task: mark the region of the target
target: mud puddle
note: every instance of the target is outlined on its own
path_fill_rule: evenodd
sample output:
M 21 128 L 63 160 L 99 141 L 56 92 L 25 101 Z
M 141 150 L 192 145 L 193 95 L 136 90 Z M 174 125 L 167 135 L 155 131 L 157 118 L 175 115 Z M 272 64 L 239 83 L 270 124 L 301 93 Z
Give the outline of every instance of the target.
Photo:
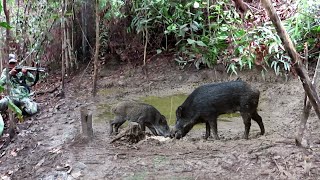
M 152 96 L 140 97 L 138 101 L 146 103 L 152 105 L 159 110 L 161 114 L 162 114 L 166 117 L 168 124 L 172 129 L 175 124 L 176 120 L 175 110 L 187 99 L 188 95 L 189 94 L 182 93 L 180 94 L 175 94 L 167 96 L 159 97 L 161 96 Z M 93 117 L 93 122 L 96 123 L 103 123 L 103 124 L 107 123 L 114 118 L 114 116 L 111 112 L 111 108 L 113 104 L 99 104 L 96 106 L 97 112 L 97 116 Z M 240 113 L 232 113 L 228 114 L 224 114 L 219 116 L 218 118 L 219 124 L 225 124 L 231 123 L 238 120 L 240 118 Z M 205 129 L 205 124 L 198 124 L 193 127 L 193 130 L 204 129 Z M 128 123 L 126 122 L 122 127 L 122 128 L 126 127 Z M 105 90 L 107 91 L 102 91 L 105 92 L 114 92 L 111 90 Z

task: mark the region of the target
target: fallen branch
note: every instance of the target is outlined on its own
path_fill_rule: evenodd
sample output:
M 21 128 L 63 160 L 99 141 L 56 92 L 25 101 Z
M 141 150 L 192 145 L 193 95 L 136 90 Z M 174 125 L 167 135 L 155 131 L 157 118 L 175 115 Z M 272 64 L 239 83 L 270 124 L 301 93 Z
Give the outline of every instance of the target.
M 142 130 L 139 124 L 137 123 L 132 122 L 130 123 L 129 123 L 128 127 L 123 130 L 123 132 L 120 132 L 115 138 L 110 141 L 110 143 L 112 143 L 119 140 L 123 138 L 127 139 L 125 140 L 131 143 L 136 143 L 145 138 L 145 134 Z
M 250 154 L 254 152 L 258 152 L 263 150 L 268 149 L 275 146 L 275 144 L 269 144 L 271 145 L 267 145 L 260 147 L 259 148 L 248 151 L 248 154 Z

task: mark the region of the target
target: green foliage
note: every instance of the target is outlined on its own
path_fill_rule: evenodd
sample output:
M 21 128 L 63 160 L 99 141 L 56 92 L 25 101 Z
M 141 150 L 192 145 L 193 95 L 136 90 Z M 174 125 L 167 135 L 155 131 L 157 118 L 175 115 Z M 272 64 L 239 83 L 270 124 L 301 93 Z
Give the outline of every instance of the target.
M 100 0 L 99 5 L 100 9 L 104 9 L 107 3 L 111 3 L 110 4 L 111 9 L 108 9 L 108 10 L 105 15 L 104 18 L 108 19 L 117 18 L 121 18 L 125 16 L 122 12 L 121 14 L 121 8 L 123 8 L 125 4 L 125 1 L 123 0 Z
M 11 29 L 12 28 L 8 23 L 4 22 L 0 22 L 0 27 L 7 28 L 7 29 Z M 0 10 L 2 10 L 2 2 L 0 2 Z M 1 13 L 3 11 L 0 11 L 0 15 Z
M 179 51 L 176 57 L 177 63 L 183 67 L 189 63 L 193 63 L 199 69 L 201 64 L 211 67 L 218 63 L 223 63 L 228 65 L 227 72 L 234 73 L 243 69 L 251 69 L 256 65 L 262 66 L 263 71 L 267 71 L 267 68 L 272 68 L 277 75 L 281 75 L 283 71 L 290 71 L 291 60 L 286 54 L 280 38 L 277 34 L 272 24 L 268 22 L 250 29 L 243 26 L 244 23 L 230 1 L 224 0 L 218 1 L 213 4 L 208 1 L 191 0 L 187 2 L 183 1 L 156 0 L 154 1 L 142 0 L 135 1 L 132 7 L 133 17 L 131 28 L 138 32 L 146 32 L 153 33 L 159 36 L 159 31 L 163 34 L 166 40 L 170 37 L 175 37 L 175 44 Z M 309 49 L 314 48 L 315 43 L 320 31 L 319 22 L 319 2 L 313 1 L 301 0 L 299 3 L 298 13 L 284 22 L 288 32 L 296 44 L 297 48 L 299 52 L 303 51 L 303 44 L 308 41 Z M 161 50 L 167 50 L 167 41 L 165 47 L 158 47 L 157 53 L 164 52 Z M 249 13 L 246 18 L 254 16 Z
M 243 37 L 238 38 L 242 40 L 238 41 L 237 38 L 233 38 L 233 43 L 236 44 L 235 49 L 235 55 L 240 58 L 235 62 L 234 61 L 228 64 L 228 72 L 236 73 L 238 65 L 241 69 L 245 66 L 251 69 L 254 63 L 262 66 L 264 71 L 266 71 L 267 67 L 271 67 L 274 71 L 276 75 L 281 75 L 283 71 L 286 72 L 290 71 L 291 63 L 291 59 L 286 54 L 280 38 L 277 34 L 273 25 L 269 22 L 263 25 L 255 27 L 255 28 L 248 31 Z M 299 10 L 307 11 L 304 13 L 299 13 L 283 22 L 285 24 L 286 28 L 297 47 L 298 52 L 303 52 L 303 46 L 305 42 L 308 42 L 309 48 L 310 49 L 314 48 L 319 31 L 317 31 L 319 23 L 315 17 L 310 14 L 306 16 L 306 12 L 313 8 L 309 5 L 306 7 L 307 1 L 300 1 L 300 6 Z M 319 13 L 319 2 L 317 8 Z M 317 12 L 314 9 L 313 12 Z M 250 41 L 250 44 L 246 43 Z M 237 36 L 237 33 L 234 35 Z
M 52 1 L 46 1 L 42 0 L 35 3 L 28 1 L 20 1 L 19 3 L 20 7 L 17 7 L 19 2 L 15 1 L 7 1 L 8 6 L 10 13 L 10 26 L 5 22 L 0 22 L 0 26 L 2 27 L 11 29 L 11 36 L 15 43 L 17 43 L 19 49 L 13 49 L 10 51 L 16 51 L 21 53 L 17 54 L 19 59 L 23 59 L 28 56 L 37 62 L 44 53 L 44 43 L 50 43 L 50 37 L 48 36 L 48 32 L 51 27 L 52 23 L 60 17 L 59 12 L 60 2 Z M 4 21 L 4 16 L 0 16 L 0 21 Z M 0 33 L 4 34 L 4 29 L 0 29 L 1 31 Z M 70 15 L 70 12 L 66 13 Z M 44 41 L 45 38 L 48 41 Z M 33 56 L 38 55 L 35 57 Z
M 210 67 L 217 63 L 217 60 L 221 52 L 223 52 L 228 46 L 228 37 L 236 31 L 238 30 L 237 25 L 241 23 L 239 14 L 234 10 L 224 11 L 222 7 L 231 7 L 229 1 L 220 1 L 215 3 L 214 5 L 205 3 L 195 0 L 188 2 L 182 2 L 163 0 L 152 1 L 142 0 L 134 2 L 133 9 L 135 14 L 131 25 L 138 33 L 143 31 L 154 32 L 158 32 L 160 27 L 166 39 L 171 35 L 175 37 L 176 45 L 180 52 L 175 60 L 180 64 L 185 64 L 192 62 L 199 68 L 200 64 L 204 64 Z
M 8 104 L 9 109 L 10 109 L 17 115 L 18 119 L 22 120 L 23 116 L 22 117 L 22 112 L 19 107 L 18 107 L 13 103 L 11 99 L 9 99 Z M 1 93 L 3 92 L 5 88 L 1 85 L 0 86 L 0 93 Z M 1 132 L 0 134 L 1 136 Z
M 305 41 L 306 43 L 307 41 L 310 46 L 314 44 L 320 33 L 319 28 L 320 30 L 320 2 L 316 1 L 300 0 L 298 4 L 298 6 L 297 13 L 295 14 L 290 18 L 285 21 L 285 25 L 287 30 L 295 44 L 297 44 L 297 47 L 296 47 L 298 51 L 303 51 Z
M 8 104 L 8 108 L 12 110 L 15 114 L 16 113 L 17 116 L 19 120 L 22 120 L 23 118 L 22 112 L 19 107 L 18 107 L 13 103 L 11 99 L 9 99 Z
M 0 22 L 0 27 L 5 27 L 3 28 L 11 29 L 12 28 L 8 23 L 4 22 Z

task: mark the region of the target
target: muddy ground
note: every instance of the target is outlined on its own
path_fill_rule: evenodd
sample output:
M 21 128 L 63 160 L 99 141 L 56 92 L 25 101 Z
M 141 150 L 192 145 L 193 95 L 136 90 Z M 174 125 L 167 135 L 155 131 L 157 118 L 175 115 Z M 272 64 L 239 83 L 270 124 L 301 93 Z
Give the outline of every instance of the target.
M 230 76 L 219 71 L 206 69 L 198 71 L 191 66 L 181 70 L 174 64 L 159 59 L 149 63 L 149 79 L 144 75 L 141 67 L 134 68 L 126 65 L 110 66 L 102 70 L 99 82 L 99 91 L 96 98 L 91 98 L 91 78 L 89 74 L 85 75 L 79 90 L 77 86 L 80 75 L 76 77 L 67 86 L 66 97 L 62 99 L 56 94 L 47 94 L 37 97 L 41 107 L 41 112 L 20 125 L 19 133 L 9 145 L 0 149 L 0 175 L 2 179 L 147 179 L 313 179 L 317 179 L 320 175 L 320 132 L 319 123 L 313 111 L 308 122 L 308 131 L 306 135 L 308 139 L 308 148 L 300 148 L 296 146 L 294 140 L 301 115 L 303 106 L 304 91 L 299 80 L 291 76 L 287 82 L 284 77 L 275 77 L 271 70 L 264 80 L 258 70 L 251 72 L 241 72 L 239 76 L 261 91 L 259 114 L 262 116 L 266 131 L 266 135 L 260 136 L 257 124 L 253 122 L 248 141 L 241 138 L 244 131 L 244 127 L 241 117 L 232 117 L 227 121 L 218 121 L 218 130 L 221 140 L 203 140 L 201 137 L 205 131 L 204 127 L 193 129 L 186 137 L 180 140 L 168 139 L 156 139 L 152 137 L 135 144 L 130 144 L 120 141 L 110 144 L 112 138 L 108 134 L 109 129 L 106 123 L 111 117 L 102 115 L 113 104 L 123 100 L 139 100 L 143 97 L 153 96 L 164 97 L 184 93 L 188 94 L 197 86 L 210 82 L 234 80 L 237 76 Z M 92 141 L 88 141 L 81 136 L 80 107 L 87 107 L 93 114 L 93 124 L 94 136 Z

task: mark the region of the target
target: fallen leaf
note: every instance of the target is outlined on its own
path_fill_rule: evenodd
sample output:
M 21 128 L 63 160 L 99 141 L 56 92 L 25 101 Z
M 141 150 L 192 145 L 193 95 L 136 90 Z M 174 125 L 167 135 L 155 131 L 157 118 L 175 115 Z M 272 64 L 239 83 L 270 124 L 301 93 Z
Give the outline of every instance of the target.
M 71 176 L 76 179 L 80 177 L 81 175 L 82 177 L 82 175 L 81 171 L 76 171 L 78 172 L 73 172 L 72 171 Z
M 34 169 L 38 169 L 45 161 L 45 158 L 42 158 L 36 165 L 34 168 Z
M 50 153 L 54 153 L 57 154 L 61 153 L 61 147 L 56 147 L 58 148 L 55 148 L 49 151 Z
M 11 178 L 10 177 L 5 175 L 1 175 L 1 180 L 11 180 Z
M 69 175 L 72 170 L 72 167 L 68 164 L 63 165 L 65 166 L 59 166 L 59 164 L 56 168 L 57 171 L 67 171 L 67 172 Z
M 16 150 L 12 150 L 10 154 L 14 157 L 18 156 L 17 155 L 17 152 L 14 151 Z

